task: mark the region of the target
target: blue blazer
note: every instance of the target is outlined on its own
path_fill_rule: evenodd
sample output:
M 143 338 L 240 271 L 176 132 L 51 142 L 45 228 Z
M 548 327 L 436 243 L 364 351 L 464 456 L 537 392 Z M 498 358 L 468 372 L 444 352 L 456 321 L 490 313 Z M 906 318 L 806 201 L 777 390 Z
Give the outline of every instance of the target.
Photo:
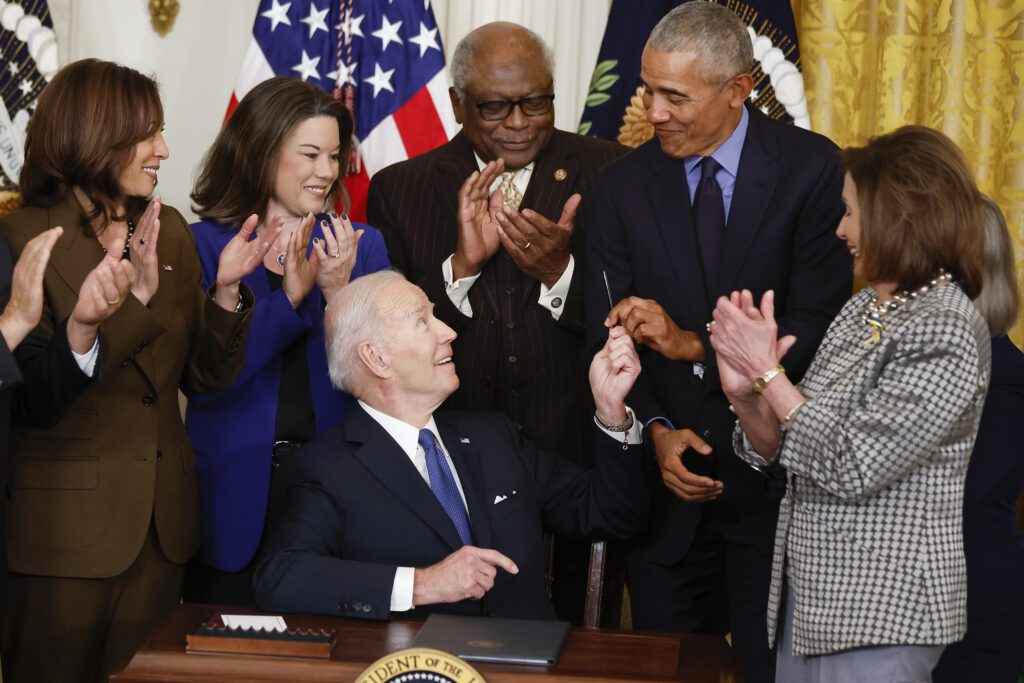
M 243 368 L 229 388 L 217 395 L 189 395 L 185 425 L 196 453 L 203 542 L 198 559 L 222 571 L 237 571 L 247 566 L 257 551 L 263 533 L 268 499 L 275 425 L 280 389 L 282 352 L 297 339 L 305 338 L 311 391 L 318 433 L 341 423 L 353 402 L 349 395 L 332 387 L 328 374 L 323 325 L 324 298 L 316 285 L 298 308 L 293 310 L 282 288 L 271 293 L 265 268 L 261 264 L 242 281 L 250 287 L 256 298 Z M 210 220 L 191 225 L 203 272 L 203 286 L 209 288 L 215 280 L 220 253 L 237 231 L 237 226 L 226 226 Z M 354 226 L 365 231 L 360 240 L 351 279 L 390 267 L 382 236 L 376 229 L 359 223 Z M 318 216 L 313 235 L 322 239 Z

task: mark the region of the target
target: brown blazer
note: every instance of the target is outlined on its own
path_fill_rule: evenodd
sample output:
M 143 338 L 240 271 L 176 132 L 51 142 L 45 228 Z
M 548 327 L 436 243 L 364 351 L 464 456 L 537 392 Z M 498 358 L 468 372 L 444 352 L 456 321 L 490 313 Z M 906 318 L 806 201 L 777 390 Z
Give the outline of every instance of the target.
M 535 444 L 579 463 L 588 462 L 593 407 L 587 376 L 587 366 L 580 360 L 583 347 L 583 244 L 585 207 L 597 170 L 629 150 L 615 143 L 556 130 L 538 157 L 520 209 L 531 209 L 556 222 L 568 197 L 579 191 L 584 199 L 575 221 L 571 249 L 576 263 L 573 278 L 558 322 L 538 302 L 540 283 L 521 272 L 502 247 L 484 268 L 469 294 L 474 317 L 464 317 L 446 296 L 441 266 L 457 245 L 457 194 L 464 181 L 478 169 L 470 143 L 461 132 L 438 149 L 381 170 L 371 181 L 368 198 L 368 222 L 383 232 L 392 264 L 424 289 L 435 306 L 435 314 L 459 334 L 453 348 L 460 381 L 460 389 L 443 404 L 446 409 L 497 410 L 509 416 Z
M 110 577 L 125 571 L 136 557 L 153 519 L 161 548 L 170 561 L 185 562 L 201 542 L 194 455 L 183 426 L 178 405 L 178 388 L 183 382 L 200 392 L 213 392 L 227 386 L 242 365 L 249 314 L 223 311 L 200 287 L 200 266 L 187 224 L 175 209 L 163 206 L 158 247 L 160 285 L 148 308 L 131 296 L 100 328 L 100 354 L 94 379 L 91 383 L 77 367 L 66 343 L 65 326 L 85 277 L 104 255 L 99 242 L 82 230 L 83 211 L 72 193 L 53 208 L 25 208 L 0 220 L 0 229 L 18 253 L 29 239 L 52 226 L 61 225 L 65 231 L 53 250 L 44 280 L 46 299 L 41 325 L 15 351 L 26 380 L 16 391 L 8 510 L 9 562 L 11 571 L 39 575 L 90 578 Z

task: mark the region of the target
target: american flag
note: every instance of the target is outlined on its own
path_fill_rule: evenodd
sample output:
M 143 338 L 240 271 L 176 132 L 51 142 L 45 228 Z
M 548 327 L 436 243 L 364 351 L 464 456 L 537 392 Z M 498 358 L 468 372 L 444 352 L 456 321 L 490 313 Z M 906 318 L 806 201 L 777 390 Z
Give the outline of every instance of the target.
M 228 111 L 229 116 L 241 98 L 259 82 L 277 75 L 296 76 L 330 91 L 350 108 L 354 116 L 356 143 L 345 183 L 352 200 L 351 215 L 358 220 L 365 220 L 365 198 L 370 176 L 386 166 L 427 151 L 449 140 L 457 128 L 448 98 L 449 83 L 439 31 L 428 0 L 261 0 L 253 28 L 253 34 Z

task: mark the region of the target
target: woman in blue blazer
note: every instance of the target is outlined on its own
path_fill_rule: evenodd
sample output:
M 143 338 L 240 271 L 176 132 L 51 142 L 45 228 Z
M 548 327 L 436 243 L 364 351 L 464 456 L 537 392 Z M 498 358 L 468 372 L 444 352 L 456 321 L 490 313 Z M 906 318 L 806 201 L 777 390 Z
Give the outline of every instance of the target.
M 244 367 L 228 390 L 213 396 L 189 396 L 185 423 L 197 454 L 203 545 L 186 578 L 185 600 L 241 605 L 252 605 L 250 577 L 268 516 L 272 515 L 278 499 L 273 474 L 281 461 L 316 434 L 343 421 L 353 399 L 330 385 L 323 339 L 323 311 L 330 297 L 352 278 L 389 267 L 384 240 L 375 228 L 351 223 L 344 214 L 324 213 L 342 190 L 340 180 L 345 171 L 353 125 L 349 112 L 326 92 L 297 78 L 277 77 L 259 84 L 241 100 L 205 157 L 192 198 L 201 221 L 192 225 L 206 287 L 213 283 L 219 253 L 244 222 L 264 217 L 256 231 L 281 225 L 281 233 L 261 265 L 244 280 L 256 296 Z

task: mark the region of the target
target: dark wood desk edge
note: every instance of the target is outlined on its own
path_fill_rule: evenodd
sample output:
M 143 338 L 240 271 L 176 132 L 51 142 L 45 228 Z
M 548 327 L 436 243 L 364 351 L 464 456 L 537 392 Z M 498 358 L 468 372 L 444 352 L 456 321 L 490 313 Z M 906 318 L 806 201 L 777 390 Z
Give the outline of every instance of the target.
M 160 681 L 262 681 L 285 680 L 322 681 L 353 680 L 388 650 L 367 654 L 365 660 L 343 659 L 320 660 L 300 658 L 252 655 L 242 656 L 185 652 L 185 634 L 218 612 L 244 613 L 248 610 L 207 605 L 188 604 L 180 606 L 170 618 L 110 681 L 117 683 Z M 573 628 L 566 646 L 572 641 L 593 636 L 611 636 L 621 642 L 654 638 L 664 646 L 666 639 L 676 641 L 676 671 L 674 676 L 638 676 L 625 673 L 595 680 L 643 683 L 654 681 L 742 681 L 736 659 L 723 640 L 713 636 L 687 635 L 652 632 Z M 334 625 L 340 634 L 349 628 L 356 634 L 379 631 L 382 645 L 392 634 L 406 648 L 424 622 L 415 620 L 396 620 L 389 622 L 374 622 L 314 615 L 284 615 L 292 627 L 308 622 L 321 626 Z M 561 681 L 581 680 L 581 676 L 592 678 L 597 674 L 576 669 L 557 671 L 561 663 L 552 668 L 475 664 L 489 683 L 523 682 L 540 680 Z M 258 671 L 239 672 L 242 660 L 258 665 Z

